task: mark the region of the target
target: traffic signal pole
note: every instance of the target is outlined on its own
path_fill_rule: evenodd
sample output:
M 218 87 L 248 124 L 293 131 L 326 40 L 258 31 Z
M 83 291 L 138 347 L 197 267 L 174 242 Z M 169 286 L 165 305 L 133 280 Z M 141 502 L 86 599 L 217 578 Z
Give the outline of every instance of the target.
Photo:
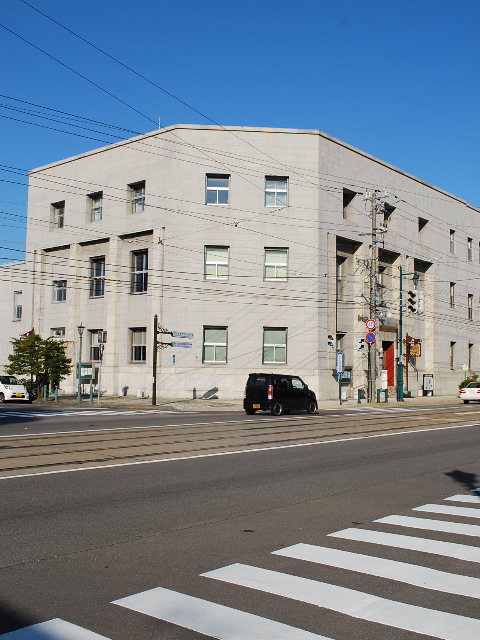
M 403 375 L 403 357 L 402 353 L 403 341 L 403 269 L 400 264 L 400 299 L 399 328 L 399 341 L 398 356 L 397 379 L 397 402 L 404 402 L 403 391 L 404 386 Z

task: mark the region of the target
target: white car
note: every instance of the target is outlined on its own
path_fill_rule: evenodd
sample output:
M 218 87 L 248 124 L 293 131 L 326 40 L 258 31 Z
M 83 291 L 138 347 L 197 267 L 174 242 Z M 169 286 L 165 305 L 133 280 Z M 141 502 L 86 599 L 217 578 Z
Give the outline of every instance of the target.
M 15 400 L 30 402 L 29 394 L 24 385 L 13 376 L 1 375 L 0 378 L 0 404 L 6 401 Z
M 460 390 L 460 397 L 466 405 L 471 401 L 476 401 L 480 402 L 480 382 L 471 382 L 465 387 Z

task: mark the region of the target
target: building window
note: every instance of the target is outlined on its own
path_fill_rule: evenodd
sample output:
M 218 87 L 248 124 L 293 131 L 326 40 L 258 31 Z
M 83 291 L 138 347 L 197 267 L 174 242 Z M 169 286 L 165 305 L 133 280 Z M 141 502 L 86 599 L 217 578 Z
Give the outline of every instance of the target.
M 455 253 L 455 231 L 451 229 L 450 232 L 450 253 L 453 254 Z
M 280 207 L 287 206 L 287 197 L 288 193 L 287 189 L 288 181 L 288 177 L 277 177 L 267 176 L 265 179 L 265 206 L 270 207 Z
M 469 320 L 473 320 L 473 294 L 468 294 L 468 318 Z
M 206 175 L 206 204 L 223 205 L 227 205 L 229 198 L 229 186 L 230 176 L 220 175 Z
M 16 322 L 17 321 L 22 319 L 22 291 L 15 291 L 14 294 L 14 313 L 13 318 Z
M 469 261 L 472 261 L 473 257 L 473 243 L 472 238 L 467 238 L 467 257 Z
M 267 249 L 266 247 L 265 252 L 264 279 L 267 281 L 280 280 L 284 281 L 287 280 L 287 271 L 288 249 Z
M 65 327 L 59 327 L 55 328 L 51 328 L 51 337 L 52 337 L 56 340 L 64 340 L 65 338 Z
M 131 356 L 133 362 L 146 362 L 146 328 L 136 328 L 130 329 L 131 337 L 131 349 L 132 347 Z
M 98 330 L 89 330 L 90 342 L 90 358 L 92 362 L 100 362 L 100 349 L 98 341 Z
M 287 355 L 286 350 L 287 332 L 287 328 L 264 328 L 263 333 L 263 363 L 266 364 L 274 363 L 279 364 L 285 364 Z
M 105 287 L 105 258 L 103 255 L 102 257 L 91 259 L 91 274 L 90 278 L 91 282 L 90 291 L 90 296 L 94 298 L 100 297 L 104 297 Z
M 204 327 L 203 354 L 203 363 L 227 363 L 227 327 Z
M 59 281 L 54 281 L 53 300 L 56 303 L 61 303 L 66 302 L 67 288 L 67 280 L 57 280 Z
M 454 370 L 455 366 L 455 347 L 456 343 L 454 342 L 450 342 L 450 369 L 453 370 Z
M 468 346 L 468 366 L 469 370 L 471 370 L 473 365 L 473 353 L 474 345 L 471 343 L 469 343 Z
M 215 279 L 224 280 L 228 279 L 229 271 L 229 247 L 209 246 L 205 246 L 204 262 L 205 260 L 204 269 L 205 279 Z
M 454 282 L 450 282 L 450 307 L 453 308 L 455 307 L 455 284 Z
M 131 279 L 131 293 L 147 293 L 148 275 L 148 250 L 138 252 L 132 252 Z
M 103 196 L 103 192 L 97 192 L 99 193 L 92 194 L 88 196 L 90 205 L 91 219 L 92 222 L 102 220 L 102 212 Z
M 65 201 L 61 202 L 55 203 L 51 205 L 52 209 L 53 217 L 53 223 L 54 229 L 64 228 L 64 221 Z
M 426 238 L 426 229 L 425 229 L 428 223 L 428 220 L 421 217 L 418 217 L 418 225 L 419 243 L 421 244 L 425 244 Z
M 145 181 L 144 181 L 129 185 L 131 197 L 132 209 L 132 213 L 137 213 L 145 211 Z
M 350 206 L 357 193 L 343 187 L 343 219 L 347 219 L 348 216 L 351 211 Z
M 343 285 L 344 279 L 343 275 L 344 265 L 346 259 L 337 257 L 336 262 L 336 300 L 343 300 Z

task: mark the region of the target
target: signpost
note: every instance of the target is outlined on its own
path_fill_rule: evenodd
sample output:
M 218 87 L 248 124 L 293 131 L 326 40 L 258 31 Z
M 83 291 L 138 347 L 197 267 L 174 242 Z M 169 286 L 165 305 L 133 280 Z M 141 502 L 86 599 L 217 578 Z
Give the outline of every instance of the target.
M 365 339 L 368 344 L 374 344 L 376 339 L 376 337 L 374 333 L 370 332 L 368 334 L 367 332 Z
M 343 352 L 339 351 L 337 353 L 337 362 L 336 367 L 339 386 L 339 396 L 340 406 L 342 403 L 342 385 L 343 363 Z
M 376 323 L 374 319 L 368 319 L 366 323 L 366 327 L 369 331 L 373 331 L 376 327 Z

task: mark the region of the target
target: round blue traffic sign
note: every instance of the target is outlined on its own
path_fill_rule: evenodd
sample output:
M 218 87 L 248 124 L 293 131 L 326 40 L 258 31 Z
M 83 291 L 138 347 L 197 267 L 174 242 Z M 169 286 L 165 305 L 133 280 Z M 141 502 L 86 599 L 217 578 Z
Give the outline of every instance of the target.
M 366 334 L 366 341 L 368 344 L 372 344 L 375 342 L 376 338 L 374 333 L 370 332 Z

